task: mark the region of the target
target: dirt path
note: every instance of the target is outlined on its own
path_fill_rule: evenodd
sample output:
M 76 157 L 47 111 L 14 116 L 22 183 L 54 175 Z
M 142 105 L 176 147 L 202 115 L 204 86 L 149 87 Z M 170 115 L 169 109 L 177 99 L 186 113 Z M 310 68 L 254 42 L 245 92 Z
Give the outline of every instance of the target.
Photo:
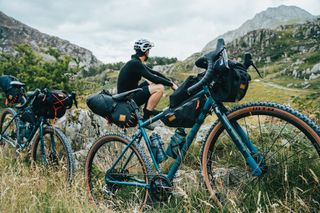
M 308 90 L 305 89 L 289 88 L 288 87 L 280 86 L 280 85 L 269 82 L 265 82 L 260 80 L 254 80 L 255 82 L 269 86 L 280 89 L 290 91 L 294 91 L 299 92 L 303 91 L 304 92 Z

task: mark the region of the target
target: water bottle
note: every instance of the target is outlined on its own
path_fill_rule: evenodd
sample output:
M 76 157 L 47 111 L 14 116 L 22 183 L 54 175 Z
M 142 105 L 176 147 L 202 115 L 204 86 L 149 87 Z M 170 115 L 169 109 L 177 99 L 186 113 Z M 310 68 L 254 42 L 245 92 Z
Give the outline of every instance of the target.
M 24 140 L 23 139 L 25 134 L 26 128 L 26 127 L 23 122 L 19 121 L 21 122 L 18 122 L 18 126 L 17 124 L 19 132 L 17 140 L 18 140 L 18 144 L 20 145 L 24 143 Z
M 167 156 L 163 148 L 164 144 L 161 139 L 159 135 L 158 134 L 153 132 L 151 136 L 150 137 L 151 145 L 151 149 L 154 157 L 158 164 L 166 160 L 167 158 Z
M 175 159 L 180 155 L 180 151 L 184 144 L 186 140 L 186 135 L 187 135 L 184 129 L 185 128 L 177 128 L 174 134 L 171 138 L 170 143 L 167 148 L 166 153 L 169 156 Z
M 27 140 L 30 136 L 33 130 L 34 126 L 33 124 L 29 123 L 26 127 L 25 133 L 25 137 Z

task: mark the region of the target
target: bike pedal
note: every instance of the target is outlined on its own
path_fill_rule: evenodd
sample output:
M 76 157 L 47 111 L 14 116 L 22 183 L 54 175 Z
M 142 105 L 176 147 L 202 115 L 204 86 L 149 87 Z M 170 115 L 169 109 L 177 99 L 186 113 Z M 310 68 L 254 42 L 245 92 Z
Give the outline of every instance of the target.
M 108 186 L 106 185 L 104 186 L 103 186 L 101 190 L 103 194 L 106 194 L 104 195 L 112 197 L 114 195 L 109 189 L 108 191 Z

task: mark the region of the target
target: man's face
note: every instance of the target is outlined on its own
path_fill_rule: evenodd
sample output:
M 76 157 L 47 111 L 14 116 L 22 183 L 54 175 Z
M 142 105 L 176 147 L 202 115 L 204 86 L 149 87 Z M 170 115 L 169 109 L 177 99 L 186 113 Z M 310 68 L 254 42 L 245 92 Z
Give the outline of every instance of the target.
M 149 57 L 149 51 L 148 49 L 145 53 L 146 59 L 145 57 L 145 61 L 147 61 Z

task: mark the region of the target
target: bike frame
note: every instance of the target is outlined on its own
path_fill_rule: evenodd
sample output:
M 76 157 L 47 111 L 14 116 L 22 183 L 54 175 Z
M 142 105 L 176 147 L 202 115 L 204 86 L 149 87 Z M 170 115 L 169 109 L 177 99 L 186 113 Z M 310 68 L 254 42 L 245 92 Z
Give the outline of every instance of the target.
M 153 165 L 157 175 L 163 175 L 172 181 L 181 164 L 183 159 L 187 152 L 201 126 L 208 114 L 211 110 L 215 113 L 229 135 L 245 159 L 252 172 L 253 177 L 262 175 L 263 171 L 260 167 L 264 168 L 261 161 L 262 157 L 259 153 L 257 149 L 247 136 L 245 132 L 237 122 L 233 121 L 229 121 L 224 111 L 224 106 L 219 102 L 215 101 L 212 97 L 208 86 L 204 86 L 202 90 L 191 97 L 192 98 L 206 97 L 206 100 L 195 123 L 186 137 L 186 141 L 183 145 L 180 153 L 170 166 L 167 174 L 164 174 L 160 171 L 159 166 L 151 149 L 151 142 L 146 132 L 145 127 L 155 122 L 164 117 L 164 113 L 162 112 L 155 116 L 144 122 L 142 120 L 138 119 L 138 123 L 139 128 L 127 146 L 123 149 L 121 154 L 113 164 L 109 170 L 112 171 L 133 143 L 140 140 L 143 137 L 152 160 Z M 148 188 L 150 188 L 150 184 L 146 184 L 143 180 L 135 180 L 135 182 L 131 182 L 110 180 L 106 174 L 106 181 L 113 184 L 137 186 Z M 133 154 L 133 150 L 131 154 L 122 167 L 122 171 L 124 171 Z M 140 117 L 138 109 L 134 112 L 139 119 Z
M 40 145 L 41 155 L 45 166 L 47 166 L 48 162 L 47 160 L 44 142 L 44 127 L 46 123 L 47 125 L 47 119 L 42 116 L 40 116 L 33 125 L 33 127 L 25 143 L 22 143 L 17 137 L 17 144 L 19 145 L 18 150 L 23 150 L 27 148 L 31 143 L 37 131 L 39 130 L 39 135 Z M 20 122 L 26 123 L 19 118 L 24 109 L 20 109 L 18 113 L 15 113 L 15 114 L 9 123 L 4 129 L 1 133 L 1 139 L 4 140 L 10 145 L 14 148 L 17 148 L 15 144 L 14 144 L 9 140 L 4 137 L 4 135 L 8 128 L 15 119 L 19 119 L 19 123 Z M 51 144 L 53 153 L 52 153 L 55 157 L 56 153 L 56 144 L 53 135 L 51 135 Z M 19 129 L 19 126 L 15 127 Z

